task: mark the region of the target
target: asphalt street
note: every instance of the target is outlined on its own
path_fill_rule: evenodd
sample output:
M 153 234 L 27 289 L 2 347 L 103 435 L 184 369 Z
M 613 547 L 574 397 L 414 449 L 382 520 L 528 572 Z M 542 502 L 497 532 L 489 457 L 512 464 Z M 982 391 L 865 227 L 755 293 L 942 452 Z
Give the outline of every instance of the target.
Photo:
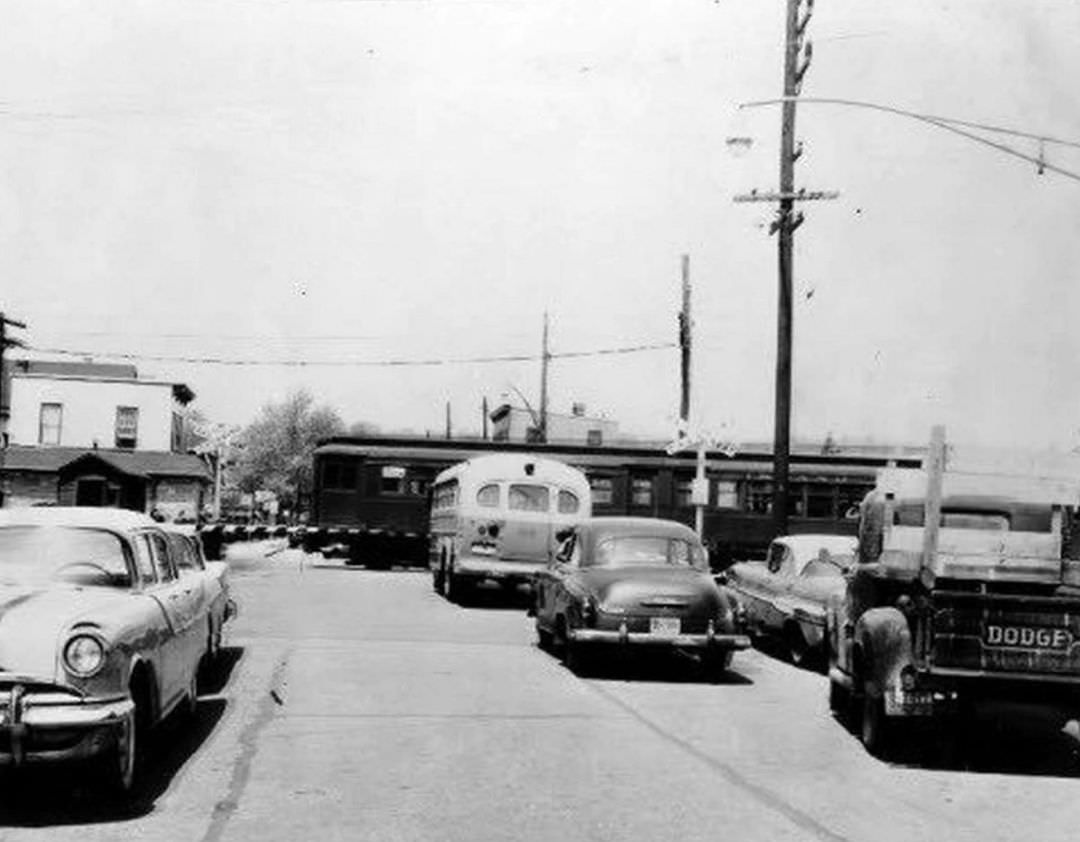
M 889 765 L 871 757 L 827 711 L 827 679 L 755 651 L 738 654 L 727 680 L 713 684 L 689 660 L 620 669 L 582 680 L 537 646 L 523 606 L 486 598 L 461 608 L 434 594 L 427 574 L 403 571 L 369 572 L 266 543 L 230 548 L 232 583 L 242 610 L 231 631 L 225 663 L 204 687 L 195 725 L 174 724 L 159 735 L 143 797 L 127 808 L 105 803 L 78 779 L 50 773 L 3 779 L 0 839 L 97 840 L 375 840 L 757 840 L 1072 840 L 1080 823 L 1080 785 L 1072 741 L 1033 717 L 1003 728 L 984 722 L 977 756 L 964 768 L 923 761 Z

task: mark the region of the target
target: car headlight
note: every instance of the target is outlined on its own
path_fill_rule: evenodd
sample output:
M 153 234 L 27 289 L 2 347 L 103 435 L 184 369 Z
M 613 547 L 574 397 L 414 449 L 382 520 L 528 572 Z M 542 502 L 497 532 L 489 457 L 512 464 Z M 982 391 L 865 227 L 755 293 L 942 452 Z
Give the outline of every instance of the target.
M 87 634 L 77 634 L 68 641 L 63 650 L 63 658 L 64 664 L 68 671 L 81 678 L 89 678 L 100 670 L 105 661 L 105 647 L 101 640 L 95 636 Z

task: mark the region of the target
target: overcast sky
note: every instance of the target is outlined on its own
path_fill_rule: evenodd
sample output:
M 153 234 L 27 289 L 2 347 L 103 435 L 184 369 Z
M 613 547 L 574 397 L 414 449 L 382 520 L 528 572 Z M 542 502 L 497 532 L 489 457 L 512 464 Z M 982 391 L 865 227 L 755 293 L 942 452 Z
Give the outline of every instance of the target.
M 30 324 L 25 336 L 35 347 L 171 357 L 327 361 L 447 360 L 539 352 L 543 311 L 550 310 L 553 351 L 587 351 L 676 341 L 680 254 L 690 254 L 695 316 L 695 412 L 704 426 L 750 441 L 771 438 L 776 332 L 776 240 L 767 234 L 774 206 L 733 203 L 737 193 L 776 188 L 780 109 L 736 106 L 782 93 L 782 0 L 247 0 L 110 3 L 4 0 L 0 19 L 0 308 Z M 839 200 L 805 205 L 807 219 L 795 237 L 795 437 L 925 443 L 932 423 L 945 423 L 953 440 L 1038 447 L 1080 444 L 1080 183 L 924 123 L 863 109 L 804 103 L 798 112 L 798 186 L 841 191 Z M 802 95 L 845 98 L 1080 141 L 1080 4 L 1062 0 L 819 1 L 809 29 L 815 52 Z M 211 419 L 246 424 L 262 405 L 304 385 L 350 421 L 441 432 L 447 400 L 458 431 L 479 430 L 481 399 L 495 403 L 514 388 L 538 400 L 538 362 L 406 367 L 233 367 L 143 359 L 141 374 L 186 381 Z M 678 351 L 671 349 L 553 361 L 552 409 L 580 401 L 634 433 L 668 435 L 678 406 Z M 1048 161 L 1080 174 L 1080 148 L 1047 145 Z M 984 135 L 1036 156 L 1036 140 Z M 731 154 L 728 137 L 753 138 L 745 155 Z

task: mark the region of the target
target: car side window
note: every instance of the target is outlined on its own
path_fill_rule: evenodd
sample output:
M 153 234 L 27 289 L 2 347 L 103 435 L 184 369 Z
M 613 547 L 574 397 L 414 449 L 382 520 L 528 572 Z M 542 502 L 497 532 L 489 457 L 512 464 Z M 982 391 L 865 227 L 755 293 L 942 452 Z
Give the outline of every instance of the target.
M 147 537 L 150 545 L 152 557 L 159 581 L 168 582 L 176 579 L 177 575 L 173 560 L 170 555 L 166 540 L 162 534 L 148 533 Z
M 182 536 L 177 536 L 172 542 L 172 547 L 175 552 L 176 565 L 179 572 L 183 572 L 196 571 L 200 569 L 192 547 L 188 540 Z
M 571 533 L 561 544 L 555 557 L 557 562 L 566 564 L 570 564 L 577 545 L 577 539 L 576 534 Z
M 772 573 L 779 573 L 783 556 L 783 545 L 775 542 L 770 545 L 768 552 L 766 561 L 768 571 Z
M 780 575 L 790 576 L 796 573 L 795 555 L 792 549 L 788 547 L 784 547 L 779 565 L 779 571 Z
M 152 553 L 149 542 L 149 536 L 145 534 L 136 535 L 134 542 L 136 566 L 141 580 L 144 585 L 154 584 L 157 580 L 157 575 Z

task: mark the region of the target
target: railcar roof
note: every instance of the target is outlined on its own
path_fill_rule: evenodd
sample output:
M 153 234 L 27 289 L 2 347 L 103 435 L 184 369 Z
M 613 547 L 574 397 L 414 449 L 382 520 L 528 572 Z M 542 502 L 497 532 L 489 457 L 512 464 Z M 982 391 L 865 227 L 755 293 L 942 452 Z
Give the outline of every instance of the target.
M 531 478 L 538 481 L 549 481 L 570 484 L 577 487 L 587 487 L 587 480 L 580 471 L 560 461 L 525 453 L 480 455 L 444 470 L 436 478 L 436 484 L 469 473 L 474 473 L 488 480 Z
M 32 525 L 49 526 L 65 526 L 108 529 L 116 531 L 126 531 L 141 528 L 159 526 L 154 520 L 145 514 L 128 510 L 92 507 L 26 507 L 0 510 L 0 527 Z

